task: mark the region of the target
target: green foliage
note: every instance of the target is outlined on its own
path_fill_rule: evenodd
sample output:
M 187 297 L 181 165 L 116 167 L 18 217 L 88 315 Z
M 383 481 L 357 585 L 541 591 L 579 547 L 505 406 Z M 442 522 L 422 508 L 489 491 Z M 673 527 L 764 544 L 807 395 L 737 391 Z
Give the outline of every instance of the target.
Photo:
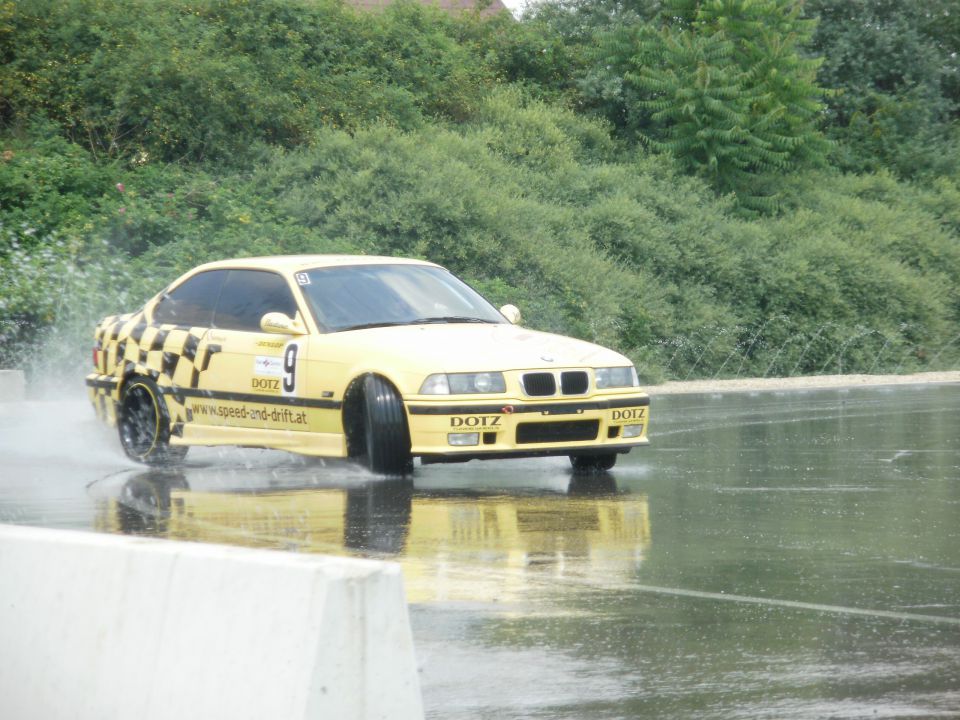
M 884 167 L 894 168 L 901 176 L 912 177 L 922 174 L 957 172 L 960 143 L 955 124 L 960 108 L 960 13 L 952 0 L 936 0 L 920 3 L 900 2 L 896 0 L 807 0 L 806 12 L 820 21 L 809 46 L 825 60 L 818 73 L 820 84 L 837 90 L 828 99 L 830 135 L 839 141 L 837 160 L 845 170 L 874 171 Z
M 467 48 L 473 58 L 482 59 L 482 63 L 489 68 L 498 84 L 513 83 L 535 88 L 543 97 L 562 98 L 572 90 L 574 71 L 577 61 L 577 53 L 565 40 L 543 23 L 517 23 L 509 13 L 500 13 L 487 18 L 475 13 L 464 13 L 454 27 L 457 43 Z
M 34 128 L 29 138 L 9 138 L 0 144 L 0 207 L 3 211 L 3 222 L 9 227 L 29 227 L 41 236 L 63 227 L 83 224 L 89 214 L 91 202 L 109 192 L 116 173 L 113 167 L 96 163 L 83 149 L 70 143 L 56 134 L 56 127 L 42 126 Z
M 656 149 L 672 154 L 685 169 L 705 176 L 719 191 L 745 194 L 747 204 L 764 206 L 755 178 L 769 172 L 782 173 L 821 159 L 827 147 L 815 127 L 823 93 L 813 82 L 818 62 L 802 57 L 800 47 L 812 34 L 812 23 L 800 17 L 800 4 L 794 0 L 715 0 L 699 3 L 677 1 L 665 3 L 657 26 L 650 24 L 619 25 L 599 32 L 596 64 L 605 69 L 596 71 L 593 82 L 607 101 L 613 100 L 613 117 Z
M 180 273 L 208 259 L 280 253 L 369 253 L 423 257 L 449 266 L 497 303 L 518 303 L 529 326 L 590 339 L 627 352 L 645 379 L 940 369 L 960 363 L 960 192 L 956 176 L 945 175 L 912 185 L 887 170 L 847 176 L 815 167 L 824 147 L 813 126 L 821 97 L 811 78 L 817 66 L 799 51 L 812 29 L 788 0 L 576 2 L 544 9 L 526 23 L 468 13 L 454 17 L 404 3 L 374 15 L 357 14 L 336 3 L 223 0 L 181 3 L 27 0 L 0 4 L 0 123 L 0 362 L 35 370 L 36 342 L 78 372 L 87 365 L 89 334 L 98 315 L 131 310 Z M 594 40 L 600 36 L 609 63 L 591 67 Z M 860 153 L 850 135 L 838 142 L 838 153 Z M 945 74 L 937 85 L 948 100 L 957 88 Z M 941 129 L 950 127 L 952 110 L 936 116 Z M 653 154 L 629 136 L 645 136 Z M 748 217 L 744 205 L 769 211 Z M 931 140 L 934 155 L 948 146 Z
M 4 9 L 0 53 L 9 59 L 0 71 L 0 83 L 6 103 L 0 118 L 14 124 L 39 113 L 59 123 L 73 140 L 98 155 L 171 161 L 183 159 L 233 164 L 249 157 L 248 149 L 262 142 L 289 147 L 308 143 L 316 127 L 355 128 L 377 122 L 412 129 L 435 117 L 458 121 L 468 116 L 486 85 L 493 82 L 504 59 L 500 56 L 491 65 L 460 42 L 466 22 L 412 3 L 396 3 L 381 14 L 358 14 L 331 0 L 314 2 L 206 0 L 197 3 L 107 2 L 100 0 L 26 0 Z

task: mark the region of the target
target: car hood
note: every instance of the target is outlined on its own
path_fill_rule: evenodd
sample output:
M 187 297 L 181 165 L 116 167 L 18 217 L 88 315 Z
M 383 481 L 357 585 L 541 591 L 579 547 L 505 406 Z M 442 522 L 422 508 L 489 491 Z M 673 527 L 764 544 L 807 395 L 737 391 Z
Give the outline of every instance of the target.
M 631 362 L 621 354 L 591 343 L 563 336 L 530 330 L 509 324 L 446 324 L 442 325 L 415 325 L 347 331 L 328 336 L 354 347 L 373 358 L 390 358 L 392 364 L 399 369 L 435 372 L 508 371 L 544 368 L 627 366 Z

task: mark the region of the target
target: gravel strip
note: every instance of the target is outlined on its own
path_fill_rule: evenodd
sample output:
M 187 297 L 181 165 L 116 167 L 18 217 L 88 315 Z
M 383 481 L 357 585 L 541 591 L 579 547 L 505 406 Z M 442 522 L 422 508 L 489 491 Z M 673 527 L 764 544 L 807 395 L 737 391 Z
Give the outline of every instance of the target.
M 880 386 L 916 384 L 960 383 L 960 371 L 945 371 L 898 375 L 835 375 L 771 378 L 681 381 L 646 387 L 645 390 L 652 395 L 695 394 L 774 391 L 833 388 Z

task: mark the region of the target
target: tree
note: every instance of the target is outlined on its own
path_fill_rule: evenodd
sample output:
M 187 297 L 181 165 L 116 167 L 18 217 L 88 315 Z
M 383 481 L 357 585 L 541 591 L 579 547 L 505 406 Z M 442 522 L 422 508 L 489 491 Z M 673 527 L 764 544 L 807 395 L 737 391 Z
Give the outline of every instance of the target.
M 960 108 L 960 10 L 954 0 L 929 0 L 920 4 L 893 0 L 808 0 L 807 15 L 820 20 L 809 46 L 825 58 L 817 77 L 821 84 L 836 91 L 828 99 L 829 134 L 839 141 L 838 161 L 846 170 L 863 171 L 890 167 L 906 178 L 924 173 L 956 170 L 956 123 Z
M 584 89 L 598 91 L 601 100 L 613 113 L 611 119 L 652 147 L 673 154 L 685 168 L 708 178 L 720 192 L 737 192 L 747 205 L 768 205 L 760 195 L 764 174 L 784 172 L 823 158 L 828 147 L 816 126 L 824 92 L 814 82 L 819 61 L 804 56 L 800 50 L 812 35 L 815 23 L 802 17 L 799 0 L 669 0 L 663 3 L 655 23 L 608 28 L 599 32 L 594 73 L 585 79 Z

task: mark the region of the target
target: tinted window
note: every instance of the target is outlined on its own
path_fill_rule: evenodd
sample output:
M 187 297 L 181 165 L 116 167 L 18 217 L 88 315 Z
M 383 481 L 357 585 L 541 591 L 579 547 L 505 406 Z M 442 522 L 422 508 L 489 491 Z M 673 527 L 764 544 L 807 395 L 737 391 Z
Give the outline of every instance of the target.
M 271 272 L 247 270 L 231 270 L 222 288 L 213 321 L 214 326 L 219 328 L 260 332 L 260 320 L 267 312 L 280 312 L 291 318 L 296 316 L 297 308 L 293 296 L 286 282 L 281 276 Z
M 153 319 L 155 323 L 196 327 L 209 327 L 212 323 L 213 311 L 227 274 L 226 270 L 215 270 L 201 273 L 189 279 L 165 295 L 163 297 L 153 311 Z

